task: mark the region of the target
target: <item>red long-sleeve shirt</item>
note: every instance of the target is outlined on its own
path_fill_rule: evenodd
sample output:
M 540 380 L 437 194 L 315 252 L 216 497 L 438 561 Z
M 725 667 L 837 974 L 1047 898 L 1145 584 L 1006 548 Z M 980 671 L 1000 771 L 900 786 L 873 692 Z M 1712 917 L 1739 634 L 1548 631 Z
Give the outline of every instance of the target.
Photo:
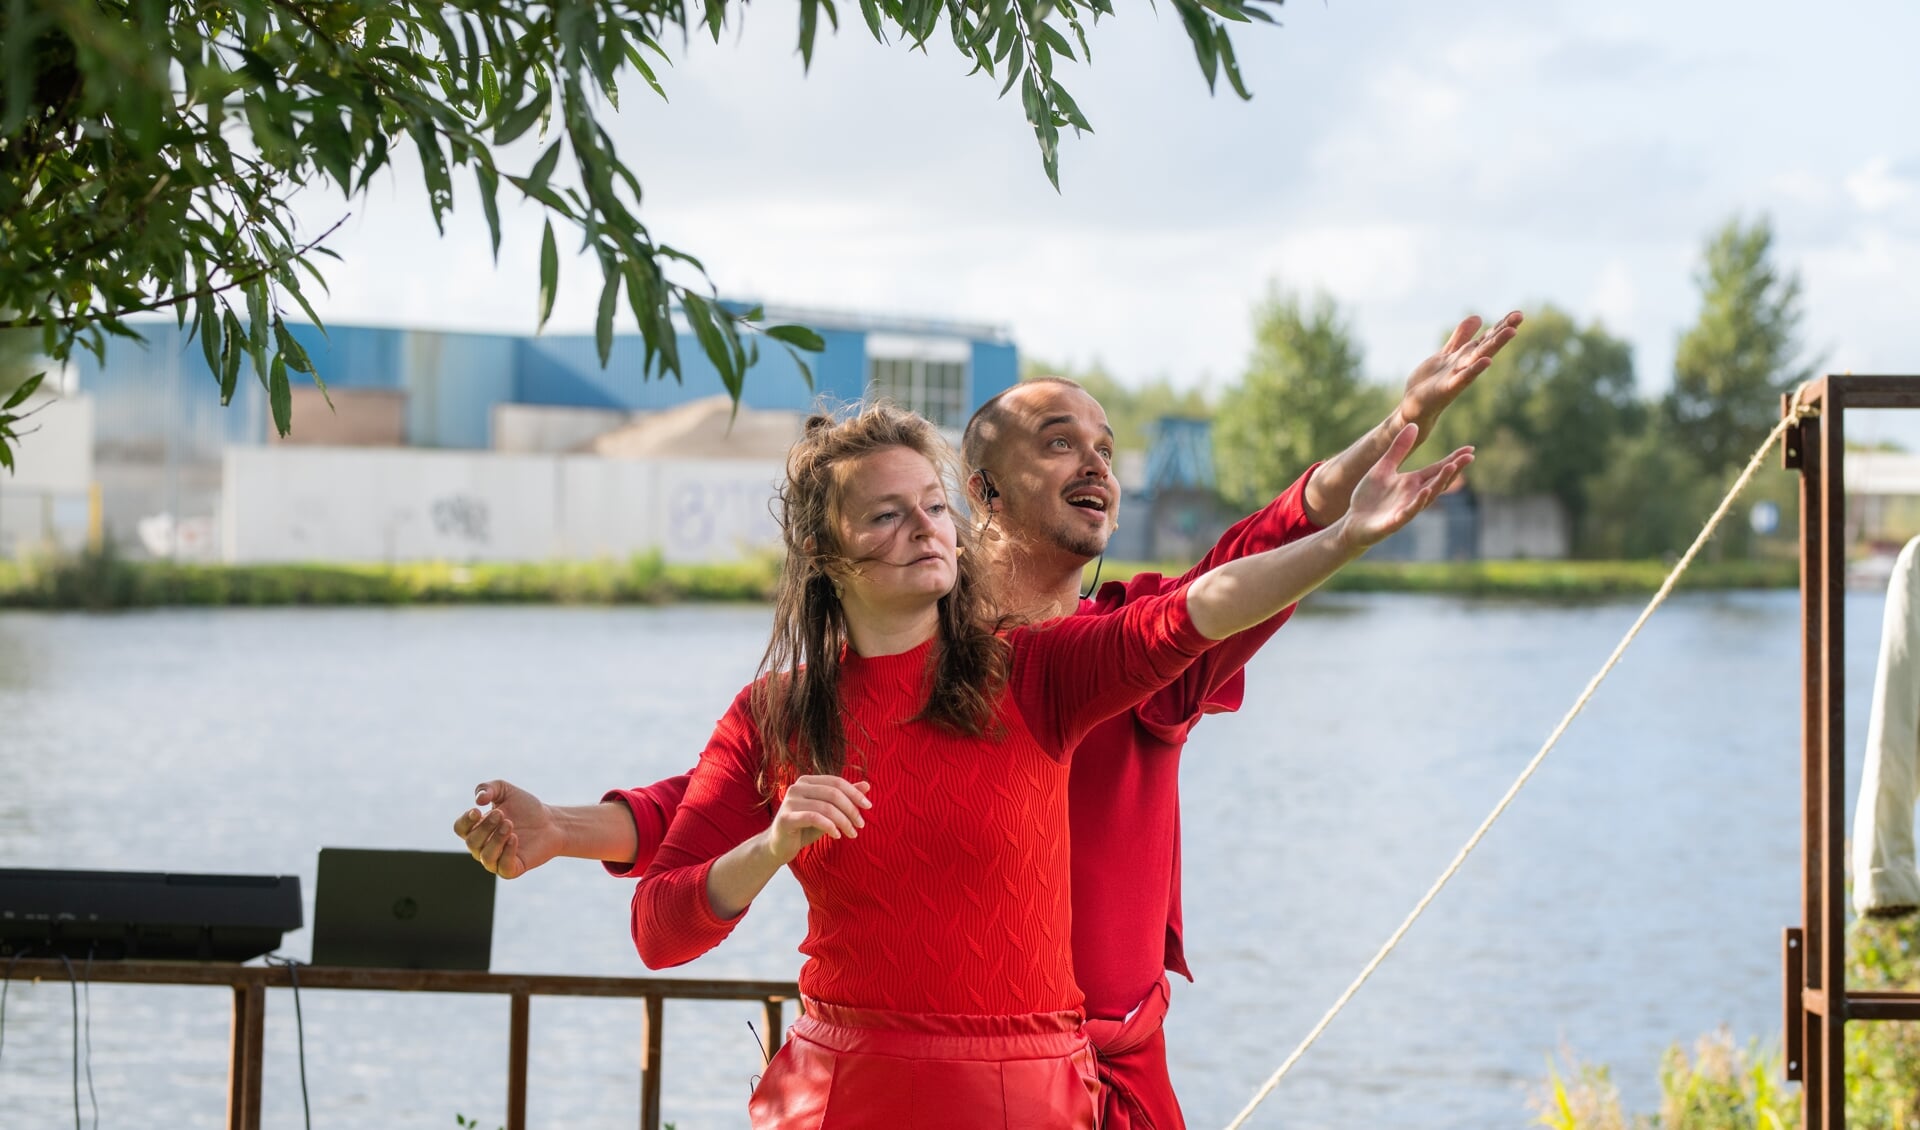
M 846 778 L 870 782 L 872 807 L 857 838 L 817 840 L 791 866 L 810 903 L 800 987 L 811 996 L 838 1004 L 903 1011 L 996 1015 L 1076 1009 L 1083 1000 L 1073 969 L 1067 787 L 1069 756 L 1090 726 L 1138 703 L 1179 676 L 1210 644 L 1191 624 L 1183 590 L 1171 590 L 1103 617 L 1076 616 L 1010 632 L 1011 675 L 998 706 L 995 733 L 969 739 L 913 717 L 922 709 L 931 643 L 894 657 L 845 657 L 841 676 L 848 745 Z M 774 807 L 756 787 L 763 757 L 743 691 L 721 722 L 693 772 L 664 841 L 633 896 L 633 933 L 642 957 L 654 969 L 690 961 L 723 940 L 740 919 L 722 920 L 711 912 L 706 879 L 716 858 L 770 825 Z
M 1201 655 L 1181 676 L 1134 708 L 1096 724 L 1080 742 L 1069 784 L 1074 961 L 1089 1015 L 1118 1020 L 1139 1004 L 1165 969 L 1191 977 L 1183 947 L 1178 773 L 1180 756 L 1191 726 L 1204 714 L 1237 711 L 1244 697 L 1244 664 L 1291 616 L 1291 607 L 1264 623 L 1221 642 Z M 1267 506 L 1232 526 L 1193 568 L 1174 580 L 1149 573 L 1102 586 L 1094 599 L 1081 601 L 1076 616 L 1109 616 L 1137 601 L 1177 587 L 1224 562 L 1286 544 L 1321 529 L 1307 516 L 1303 493 L 1316 464 Z M 684 774 L 640 789 L 609 791 L 603 799 L 627 804 L 639 832 L 640 856 L 632 865 L 607 864 L 610 873 L 625 877 L 646 871 L 690 780 Z
M 1292 615 L 1293 605 L 1261 624 L 1225 639 L 1197 659 L 1180 677 L 1133 709 L 1092 727 L 1076 752 L 1070 784 L 1075 968 L 1090 1016 L 1119 1020 L 1136 1008 L 1167 969 L 1192 978 L 1184 955 L 1178 774 L 1182 750 L 1193 725 L 1205 714 L 1236 711 L 1245 697 L 1244 665 Z M 1079 606 L 1078 616 L 1102 617 L 1176 588 L 1223 563 L 1292 542 L 1320 529 L 1307 516 L 1303 495 L 1312 468 L 1270 504 L 1232 526 L 1194 567 L 1177 579 L 1142 573 L 1126 582 L 1110 582 Z

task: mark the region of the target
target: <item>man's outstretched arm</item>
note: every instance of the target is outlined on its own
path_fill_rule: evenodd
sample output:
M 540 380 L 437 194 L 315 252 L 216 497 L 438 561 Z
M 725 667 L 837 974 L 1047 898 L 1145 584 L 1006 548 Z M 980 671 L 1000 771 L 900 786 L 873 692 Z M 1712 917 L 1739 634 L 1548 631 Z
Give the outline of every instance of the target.
M 1484 372 L 1500 349 L 1514 337 L 1523 317 L 1517 310 L 1477 337 L 1482 324 L 1477 315 L 1463 320 L 1438 352 L 1421 362 L 1409 376 L 1401 402 L 1387 418 L 1333 458 L 1313 466 L 1268 505 L 1231 526 L 1196 565 L 1174 583 L 1188 582 L 1227 562 L 1297 541 L 1329 526 L 1346 514 L 1355 488 L 1407 422 L 1416 425 L 1418 441 L 1426 439 L 1441 414 Z M 1201 714 L 1237 710 L 1242 700 L 1242 668 L 1286 622 L 1292 608 L 1223 642 L 1194 663 L 1171 691 L 1152 700 L 1140 716 L 1168 732 L 1191 725 Z M 1168 582 L 1155 579 L 1129 590 L 1129 599 Z
M 1401 402 L 1388 417 L 1342 452 L 1319 465 L 1307 482 L 1304 501 L 1308 518 L 1318 526 L 1327 526 L 1346 513 L 1355 487 L 1386 450 L 1403 425 L 1415 424 L 1420 442 L 1426 441 L 1442 412 L 1491 365 L 1493 358 L 1516 334 L 1524 315 L 1514 310 L 1482 334 L 1480 317 L 1470 316 L 1462 321 L 1439 351 L 1422 362 L 1408 378 Z
M 600 860 L 616 875 L 638 874 L 650 862 L 686 789 L 687 777 L 683 774 L 640 789 L 611 792 L 600 804 L 551 806 L 529 792 L 502 780 L 487 781 L 475 788 L 475 806 L 455 820 L 454 829 L 476 860 L 502 878 L 515 878 L 558 857 Z

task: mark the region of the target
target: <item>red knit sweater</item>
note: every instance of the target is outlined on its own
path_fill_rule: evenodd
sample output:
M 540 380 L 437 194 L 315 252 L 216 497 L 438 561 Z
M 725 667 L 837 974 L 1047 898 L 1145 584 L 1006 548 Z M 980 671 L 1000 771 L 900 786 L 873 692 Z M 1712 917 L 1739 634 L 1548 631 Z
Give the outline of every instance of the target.
M 837 1004 L 902 1011 L 993 1015 L 1078 1009 L 1082 1001 L 1072 966 L 1067 781 L 1069 753 L 1091 726 L 1134 705 L 1175 678 L 1210 644 L 1191 625 L 1183 588 L 1099 617 L 1076 616 L 1008 633 L 1013 652 L 1009 684 L 998 706 L 998 734 L 967 739 L 913 718 L 922 707 L 931 642 L 899 656 L 845 658 L 841 685 L 848 738 L 847 779 L 870 781 L 872 806 L 858 838 L 816 841 L 791 864 L 809 902 L 809 920 L 799 985 L 808 995 Z M 754 785 L 763 758 L 743 691 L 721 720 L 690 781 L 671 828 L 634 896 L 632 927 L 641 956 L 653 969 L 685 963 L 720 943 L 738 921 L 717 919 L 707 899 L 707 877 L 714 859 L 769 826 L 774 808 Z

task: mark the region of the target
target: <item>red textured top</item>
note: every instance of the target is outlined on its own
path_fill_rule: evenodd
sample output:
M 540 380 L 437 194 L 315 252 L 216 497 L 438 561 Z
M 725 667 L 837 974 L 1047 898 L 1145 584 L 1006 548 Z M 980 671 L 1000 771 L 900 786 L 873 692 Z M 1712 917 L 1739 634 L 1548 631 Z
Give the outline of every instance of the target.
M 872 806 L 858 839 L 823 839 L 804 849 L 791 865 L 810 903 L 800 988 L 813 997 L 838 1004 L 903 1011 L 996 1015 L 1075 1009 L 1083 1002 L 1073 971 L 1067 795 L 1068 756 L 1089 728 L 1175 680 L 1209 645 L 1187 615 L 1184 590 L 1175 589 L 1104 616 L 1074 616 L 1007 634 L 1013 651 L 1010 681 L 997 709 L 998 733 L 969 739 L 912 718 L 922 707 L 932 642 L 901 655 L 844 659 L 841 691 L 848 725 L 848 779 L 870 781 Z M 642 957 L 653 969 L 685 963 L 720 943 L 740 919 L 719 920 L 707 902 L 707 877 L 715 858 L 770 826 L 773 808 L 754 784 L 763 760 L 743 691 L 720 724 L 693 772 L 670 828 L 633 898 L 633 934 Z
M 1089 1015 L 1118 1020 L 1139 1004 L 1165 968 L 1190 977 L 1183 944 L 1178 773 L 1181 752 L 1191 727 L 1204 714 L 1237 711 L 1244 697 L 1244 665 L 1290 616 L 1291 607 L 1269 621 L 1219 643 L 1199 657 L 1181 676 L 1134 708 L 1096 724 L 1081 741 L 1069 786 L 1075 964 Z M 1079 616 L 1108 615 L 1139 599 L 1173 589 L 1221 563 L 1291 542 L 1321 529 L 1306 514 L 1303 491 L 1317 464 L 1266 507 L 1232 526 L 1194 568 L 1174 580 L 1147 573 L 1103 586 L 1095 598 L 1079 604 Z M 630 865 L 607 863 L 609 873 L 627 878 L 646 871 L 689 781 L 683 774 L 639 789 L 609 791 L 603 799 L 627 804 L 639 834 L 639 857 Z

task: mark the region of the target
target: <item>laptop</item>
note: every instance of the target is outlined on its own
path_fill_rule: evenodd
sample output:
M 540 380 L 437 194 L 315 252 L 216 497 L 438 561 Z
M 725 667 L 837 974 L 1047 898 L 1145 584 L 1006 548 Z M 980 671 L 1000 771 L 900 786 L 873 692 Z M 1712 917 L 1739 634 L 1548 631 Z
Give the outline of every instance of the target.
M 322 848 L 319 854 L 312 956 L 312 965 L 399 969 L 484 970 L 489 968 L 496 878 L 466 852 Z

